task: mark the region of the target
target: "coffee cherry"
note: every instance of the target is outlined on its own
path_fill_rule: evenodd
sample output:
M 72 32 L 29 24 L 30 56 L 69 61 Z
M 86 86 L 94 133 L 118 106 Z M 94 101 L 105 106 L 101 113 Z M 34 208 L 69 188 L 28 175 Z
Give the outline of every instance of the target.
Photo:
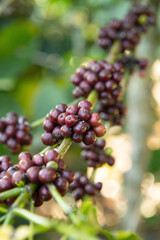
M 16 185 L 23 184 L 24 185 L 26 181 L 26 177 L 24 171 L 19 170 L 15 172 L 14 173 L 12 176 L 12 182 L 13 186 L 18 186 Z
M 43 203 L 43 201 L 40 197 L 37 192 L 34 194 L 33 200 L 34 198 L 34 207 L 38 207 L 42 205 Z
M 55 183 L 55 185 L 60 192 L 63 192 L 67 190 L 68 188 L 68 182 L 66 178 L 64 177 L 57 177 L 54 183 Z
M 12 188 L 12 186 L 11 179 L 8 177 L 2 177 L 4 178 L 0 179 L 0 192 L 3 192 Z
M 42 166 L 44 163 L 44 159 L 43 155 L 39 154 L 35 154 L 37 155 L 34 155 L 32 159 L 33 165 L 38 166 Z
M 31 183 L 38 183 L 39 181 L 39 176 L 40 168 L 37 166 L 33 166 L 29 168 L 26 173 L 28 178 Z
M 84 192 L 83 188 L 79 187 L 80 188 L 76 188 L 72 193 L 72 194 L 76 201 L 77 201 L 83 197 L 84 193 Z
M 89 101 L 85 100 L 83 100 L 79 102 L 78 107 L 81 108 L 88 108 L 90 111 L 92 109 L 92 105 Z
M 11 166 L 10 169 L 9 167 L 6 173 L 8 177 L 12 177 L 12 176 L 14 173 L 15 172 L 19 170 L 19 167 L 14 165 L 15 166 Z
M 96 140 L 96 135 L 94 131 L 92 130 L 87 130 L 89 131 L 85 132 L 83 139 L 83 142 L 87 145 L 93 144 Z
M 51 183 L 55 180 L 56 176 L 56 171 L 53 169 L 49 168 L 45 168 L 41 170 L 40 169 L 39 176 L 39 180 L 43 183 Z
M 85 122 L 81 121 L 80 121 L 77 123 L 76 124 L 73 129 L 74 132 L 81 135 L 84 134 L 84 133 L 87 129 L 87 124 Z
M 51 120 L 46 120 L 43 122 L 43 126 L 44 130 L 47 130 L 45 131 L 50 132 L 54 129 L 55 125 Z
M 49 113 L 49 116 L 52 121 L 52 122 L 57 123 L 57 121 L 58 117 L 61 113 L 62 112 L 56 109 L 52 109 Z
M 71 127 L 75 125 L 77 123 L 78 119 L 79 118 L 75 115 L 73 114 L 68 115 L 65 119 L 65 122 L 67 126 Z
M 79 183 L 83 186 L 84 186 L 89 183 L 89 181 L 87 177 L 85 176 L 81 176 L 79 179 Z
M 87 121 L 90 117 L 90 110 L 87 108 L 80 108 L 78 112 L 78 115 L 81 120 Z
M 31 160 L 27 159 L 24 159 L 20 160 L 18 165 L 20 170 L 24 171 L 25 173 L 29 167 L 30 168 L 33 164 Z
M 62 113 L 66 111 L 67 107 L 67 105 L 65 104 L 58 104 L 58 106 L 57 104 L 55 108 L 61 112 L 62 112 Z
M 43 133 L 41 138 L 42 142 L 46 145 L 52 146 L 56 141 L 57 140 L 53 138 L 52 133 L 48 132 L 44 132 L 46 133 Z
M 66 125 L 63 125 L 60 130 L 62 136 L 65 137 L 71 137 L 72 133 L 72 131 L 70 127 Z
M 106 129 L 104 125 L 102 124 L 100 124 L 96 127 L 94 127 L 94 131 L 97 137 L 101 137 L 104 136 L 104 135 L 106 131 Z
M 0 143 L 5 144 L 6 144 L 12 154 L 16 154 L 19 153 L 23 145 L 30 145 L 32 141 L 32 138 L 29 132 L 30 128 L 29 124 L 27 120 L 27 119 L 22 116 L 18 116 L 16 113 L 12 112 L 10 113 L 9 113 L 4 117 L 0 120 Z
M 70 184 L 71 183 L 72 183 L 74 179 L 75 176 L 73 172 L 69 170 L 63 170 L 62 173 L 62 177 L 66 178 Z
M 65 123 L 65 118 L 69 115 L 65 112 L 63 113 L 61 113 L 58 117 L 58 122 L 60 125 L 64 125 Z
M 90 195 L 94 195 L 95 193 L 95 189 L 93 185 L 92 184 L 88 184 L 86 185 L 85 186 L 85 192 Z
M 23 159 L 33 160 L 32 159 L 32 155 L 28 152 L 21 152 L 18 157 L 18 159 L 19 161 Z
M 72 140 L 77 143 L 80 143 L 83 139 L 83 135 L 77 134 L 79 133 L 74 133 L 72 136 Z
M 54 128 L 52 132 L 52 135 L 54 139 L 58 140 L 62 139 L 61 132 L 60 131 L 61 127 L 59 126 L 58 126 Z
M 56 161 L 57 162 L 59 158 L 59 155 L 57 151 L 53 149 L 49 149 L 45 154 L 44 157 L 44 161 L 46 165 L 49 161 Z
M 77 114 L 78 110 L 78 106 L 76 105 L 72 105 L 70 106 L 66 109 L 66 113 L 69 114 Z
M 90 119 L 89 120 L 89 124 L 93 127 L 97 127 L 100 123 L 101 119 L 99 114 L 95 113 L 91 113 Z
M 58 167 L 60 170 L 64 170 L 66 167 L 66 166 L 65 162 L 61 159 L 59 159 L 58 162 Z
M 52 197 L 52 196 L 49 191 L 47 186 L 46 185 L 42 185 L 39 190 L 39 195 L 40 199 L 44 200 L 42 201 L 47 201 L 51 199 Z
M 96 190 L 100 191 L 102 188 L 102 183 L 100 182 L 98 182 L 94 184 L 94 186 L 96 189 Z

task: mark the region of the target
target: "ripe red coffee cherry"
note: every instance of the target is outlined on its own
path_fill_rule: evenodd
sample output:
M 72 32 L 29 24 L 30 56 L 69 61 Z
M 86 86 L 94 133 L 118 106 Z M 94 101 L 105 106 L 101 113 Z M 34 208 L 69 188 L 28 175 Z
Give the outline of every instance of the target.
M 67 179 L 63 177 L 57 177 L 55 181 L 55 185 L 60 192 L 62 192 L 68 189 L 68 184 L 69 186 Z
M 72 140 L 77 143 L 78 143 L 82 142 L 83 138 L 83 135 L 77 134 L 79 133 L 74 133 L 72 136 Z
M 82 134 L 81 135 L 87 130 L 87 124 L 85 122 L 81 121 L 80 121 L 77 123 L 76 124 L 73 129 L 74 132 L 78 134 Z
M 59 140 L 63 138 L 61 135 L 60 131 L 61 127 L 59 126 L 58 126 L 54 128 L 52 132 L 52 136 L 57 140 Z
M 88 121 L 92 127 L 97 127 L 100 123 L 101 119 L 99 114 L 97 113 L 91 113 L 91 115 L 89 121 Z
M 60 130 L 62 136 L 65 137 L 71 137 L 72 133 L 72 129 L 68 126 L 67 125 L 63 125 Z
M 12 166 L 8 169 L 6 173 L 8 177 L 12 177 L 12 176 L 14 173 L 15 172 L 19 170 L 19 167 L 15 165 L 13 166 Z
M 89 101 L 85 100 L 81 101 L 80 101 L 78 105 L 79 108 L 87 108 L 91 110 L 92 109 L 92 105 Z
M 61 112 L 62 112 L 62 113 L 66 111 L 67 107 L 67 105 L 65 104 L 58 104 L 58 106 L 57 104 L 55 108 Z
M 42 185 L 39 190 L 39 196 L 43 201 L 47 201 L 51 199 L 52 197 L 52 196 L 49 191 L 48 187 L 46 185 Z
M 94 131 L 93 130 L 89 130 L 86 132 L 85 133 L 83 137 L 83 142 L 87 145 L 93 144 L 96 140 L 96 135 Z
M 8 137 L 14 137 L 16 132 L 16 127 L 14 125 L 10 125 L 6 127 L 5 132 Z
M 19 161 L 23 159 L 27 159 L 32 160 L 32 155 L 28 152 L 21 152 L 18 157 L 18 159 Z
M 78 115 L 80 119 L 86 121 L 90 118 L 90 114 L 91 114 L 89 109 L 87 108 L 80 108 L 78 112 Z
M 95 189 L 99 191 L 102 189 L 102 183 L 100 182 L 98 182 L 94 184 Z
M 57 162 L 59 158 L 59 156 L 58 152 L 53 149 L 49 149 L 45 154 L 44 157 L 44 161 L 46 164 L 50 161 L 56 161 Z
M 53 138 L 52 133 L 48 132 L 46 132 L 42 134 L 41 139 L 43 143 L 43 144 L 51 146 L 56 142 L 56 139 Z
M 61 113 L 62 112 L 56 109 L 52 109 L 49 113 L 49 116 L 51 120 L 55 123 L 57 123 L 57 121 L 58 117 Z
M 64 125 L 65 123 L 65 118 L 69 115 L 65 112 L 63 113 L 61 113 L 58 117 L 58 122 L 60 125 Z
M 76 115 L 72 114 L 68 115 L 65 119 L 65 123 L 67 124 L 67 126 L 71 127 L 75 125 L 77 123 L 78 119 L 78 117 Z
M 12 187 L 11 179 L 8 177 L 2 177 L 4 178 L 0 179 L 0 192 L 1 192 L 11 189 Z
M 33 165 L 38 166 L 40 166 L 44 164 L 44 159 L 43 155 L 39 154 L 35 154 L 37 155 L 34 155 L 32 159 Z
M 33 166 L 29 168 L 26 173 L 28 178 L 31 183 L 38 183 L 39 181 L 39 174 L 40 168 L 37 166 Z
M 12 182 L 13 186 L 16 186 L 22 182 L 22 184 L 24 184 L 26 180 L 26 177 L 24 171 L 19 170 L 15 172 L 14 173 L 12 176 Z
M 62 177 L 64 177 L 69 181 L 67 182 L 72 183 L 74 179 L 75 176 L 73 172 L 69 170 L 63 170 L 62 173 Z
M 95 127 L 94 128 L 94 132 L 95 132 L 97 137 L 100 137 L 104 136 L 105 132 L 106 134 L 106 129 L 104 125 L 103 124 L 99 124 L 99 126 Z
M 45 131 L 50 132 L 54 129 L 55 125 L 51 120 L 47 120 L 47 119 L 43 122 L 43 126 L 44 130 L 47 130 Z
M 66 110 L 66 113 L 69 114 L 77 114 L 78 110 L 79 109 L 77 105 L 73 105 L 69 106 Z
M 21 160 L 20 160 L 18 165 L 20 170 L 24 171 L 25 173 L 29 167 L 30 168 L 33 164 L 33 163 L 31 160 L 27 159 L 23 159 Z
M 51 183 L 55 180 L 56 176 L 56 171 L 54 169 L 50 168 L 45 168 L 41 170 L 40 169 L 39 176 L 39 180 L 43 183 Z

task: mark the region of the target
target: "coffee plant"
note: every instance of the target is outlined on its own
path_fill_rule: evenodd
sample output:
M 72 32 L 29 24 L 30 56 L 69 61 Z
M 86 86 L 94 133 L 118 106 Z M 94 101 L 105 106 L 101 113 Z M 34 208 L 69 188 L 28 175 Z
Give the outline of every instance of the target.
M 140 77 L 145 78 L 148 64 L 148 59 L 138 59 L 135 54 L 135 50 L 141 40 L 142 35 L 146 33 L 150 28 L 156 24 L 156 21 L 153 9 L 149 5 L 143 6 L 133 7 L 126 15 L 123 20 L 113 20 L 99 30 L 98 38 L 96 42 L 102 48 L 106 50 L 106 59 L 96 60 L 89 61 L 87 65 L 83 65 L 76 69 L 76 73 L 72 75 L 71 80 L 74 86 L 73 95 L 74 99 L 72 103 L 65 102 L 61 102 L 57 105 L 43 118 L 31 123 L 27 120 L 25 116 L 20 116 L 14 112 L 10 112 L 0 119 L 0 144 L 6 145 L 12 154 L 18 154 L 16 164 L 12 164 L 12 159 L 6 155 L 0 156 L 0 210 L 1 214 L 0 219 L 1 224 L 0 235 L 0 239 L 7 239 L 2 235 L 8 234 L 9 239 L 34 239 L 35 235 L 53 230 L 62 236 L 61 240 L 98 240 L 102 239 L 115 240 L 137 240 L 141 238 L 130 232 L 115 231 L 111 231 L 101 227 L 98 222 L 97 217 L 96 200 L 97 196 L 101 194 L 102 182 L 95 182 L 95 173 L 96 169 L 106 164 L 111 168 L 117 160 L 112 155 L 112 149 L 106 144 L 106 138 L 110 127 L 119 125 L 123 125 L 125 116 L 127 111 L 124 101 L 124 94 L 131 75 L 138 70 Z M 74 172 L 65 165 L 65 155 L 70 149 L 73 142 L 80 145 L 82 158 L 86 164 L 86 168 L 89 167 L 93 170 L 90 176 L 84 174 L 80 172 Z M 46 218 L 35 213 L 35 209 L 52 198 L 53 198 L 61 208 L 66 216 L 66 220 L 60 220 L 53 218 Z M 44 131 L 41 137 L 42 143 L 47 146 L 40 152 L 35 152 L 33 155 L 27 150 L 32 143 L 32 129 L 42 125 Z M 17 231 L 11 227 L 17 217 L 27 220 L 30 224 L 17 228 Z M 72 194 L 74 200 L 71 205 L 64 197 L 68 192 Z M 18 235 L 19 228 L 23 229 L 23 236 Z M 82 163 L 76 162 L 77 166 Z

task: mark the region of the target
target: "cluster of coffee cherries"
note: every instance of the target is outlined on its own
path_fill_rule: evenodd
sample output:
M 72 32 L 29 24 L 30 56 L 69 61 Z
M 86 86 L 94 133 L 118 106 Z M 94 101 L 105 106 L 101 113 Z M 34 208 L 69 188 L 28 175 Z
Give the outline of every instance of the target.
M 13 112 L 9 112 L 7 115 L 0 120 L 0 143 L 5 144 L 7 145 L 13 155 L 19 153 L 23 146 L 30 145 L 32 141 L 32 135 L 29 133 L 30 129 L 29 123 L 25 117 L 23 116 L 19 116 L 15 113 Z
M 59 158 L 58 152 L 53 149 L 49 149 L 44 155 L 38 154 L 33 156 L 28 152 L 24 152 L 20 153 L 18 157 L 19 163 L 15 165 L 12 165 L 11 160 L 8 156 L 0 156 L 0 192 L 2 192 L 18 186 L 21 186 L 32 183 L 36 184 L 37 188 L 33 195 L 34 203 L 36 207 L 42 205 L 43 201 L 47 201 L 51 199 L 51 195 L 46 184 L 53 183 L 56 187 L 62 196 L 64 196 L 68 190 L 69 184 L 73 182 L 74 178 L 74 173 L 66 168 L 65 164 L 63 160 Z M 11 203 L 11 199 L 6 200 Z
M 88 146 L 84 144 L 81 144 L 81 146 L 82 150 L 81 155 L 84 160 L 86 160 L 87 164 L 88 167 L 92 167 L 94 168 L 101 167 L 102 165 L 107 163 L 109 166 L 113 166 L 115 162 L 115 160 L 110 154 L 107 150 L 110 148 L 106 148 L 105 150 L 106 142 L 104 139 L 98 139 L 100 140 L 95 140 L 97 141 L 93 144 Z
M 102 187 L 102 183 L 100 182 L 98 182 L 94 184 L 90 183 L 89 179 L 85 176 L 78 172 L 75 174 L 75 178 L 74 181 L 70 184 L 70 188 L 72 192 L 72 194 L 76 201 L 82 199 L 84 195 L 88 195 L 93 196 L 100 192 L 100 191 Z
M 111 64 L 104 60 L 102 60 L 98 62 L 96 61 L 92 61 L 88 63 L 87 67 L 79 67 L 76 71 L 76 75 L 75 73 L 72 77 L 72 82 L 76 87 L 73 91 L 73 96 L 76 98 L 83 97 L 87 97 L 92 90 L 94 89 L 98 92 L 99 98 L 100 99 L 104 99 L 114 96 L 112 97 L 118 98 L 121 92 L 121 88 L 120 85 L 119 85 L 122 79 L 124 70 L 121 63 L 115 62 L 117 63 Z
M 89 101 L 85 100 L 78 102 L 78 105 L 71 105 L 67 107 L 67 105 L 65 104 L 61 104 L 57 105 L 55 109 L 53 109 L 47 114 L 46 119 L 43 124 L 43 128 L 47 131 L 42 135 L 42 142 L 46 145 L 52 145 L 64 138 L 72 138 L 73 141 L 77 143 L 83 142 L 87 145 L 94 143 L 96 141 L 96 137 L 100 137 L 104 136 L 106 130 L 103 124 L 100 124 L 101 119 L 99 115 L 100 114 L 94 113 L 91 111 L 92 107 L 92 105 Z
M 99 104 L 97 108 L 97 110 L 100 114 L 102 120 L 109 122 L 112 126 L 117 125 L 122 125 L 124 122 L 124 117 L 126 114 L 126 108 L 122 100 L 115 100 L 117 101 L 113 101 L 113 103 L 109 103 L 111 104 L 107 106 L 101 102 Z
M 131 73 L 133 73 L 136 68 L 140 69 L 139 70 L 139 74 L 141 77 L 145 77 L 146 75 L 146 69 L 148 65 L 148 61 L 145 59 L 139 59 L 134 56 L 125 56 L 125 55 L 120 59 L 116 61 L 119 62 L 123 65 L 124 69 L 130 72 Z
M 106 49 L 110 49 L 113 44 L 115 41 L 119 41 L 122 53 L 126 50 L 128 50 L 133 51 L 139 42 L 140 40 L 141 34 L 147 30 L 149 26 L 154 25 L 156 24 L 155 16 L 150 6 L 142 6 L 140 7 L 136 7 L 131 10 L 124 18 L 122 21 L 118 20 L 113 20 L 108 24 L 104 27 L 100 29 L 98 42 L 99 46 Z

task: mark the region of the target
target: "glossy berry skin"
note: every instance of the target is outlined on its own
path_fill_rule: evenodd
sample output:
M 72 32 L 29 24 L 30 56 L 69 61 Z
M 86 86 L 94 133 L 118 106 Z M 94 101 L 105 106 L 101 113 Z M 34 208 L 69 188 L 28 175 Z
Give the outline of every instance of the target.
M 49 191 L 47 186 L 46 185 L 42 185 L 39 190 L 39 197 L 44 201 L 49 201 L 52 197 L 52 196 Z
M 14 173 L 15 172 L 19 170 L 19 167 L 17 166 L 12 166 L 9 168 L 8 169 L 6 173 L 8 177 L 12 177 L 12 176 Z
M 93 130 L 89 130 L 84 134 L 83 141 L 86 145 L 88 145 L 93 144 L 96 140 L 96 135 L 94 131 Z
M 2 177 L 4 178 L 0 179 L 0 192 L 3 192 L 12 188 L 12 184 L 10 178 L 6 177 Z
M 58 104 L 58 106 L 57 104 L 55 108 L 61 112 L 62 113 L 66 111 L 67 107 L 67 105 L 65 104 Z
M 19 169 L 25 172 L 26 172 L 28 168 L 30 168 L 33 164 L 33 162 L 31 160 L 27 159 L 24 159 L 20 160 L 18 165 Z
M 64 125 L 65 123 L 65 118 L 69 115 L 65 112 L 63 113 L 61 113 L 58 117 L 58 122 L 60 125 Z
M 89 101 L 85 100 L 83 100 L 79 102 L 78 107 L 81 108 L 88 108 L 90 111 L 92 109 L 92 105 Z
M 62 177 L 58 177 L 57 179 L 56 177 L 55 184 L 55 185 L 59 191 L 63 193 L 65 191 L 68 189 L 68 182 L 66 178 Z
M 31 183 L 39 183 L 39 174 L 40 168 L 37 166 L 33 166 L 29 168 L 26 173 L 28 178 Z
M 61 128 L 62 127 L 58 126 L 54 128 L 52 132 L 53 139 L 54 138 L 57 140 L 63 139 L 62 138 L 60 130 Z
M 83 188 L 79 187 L 80 188 L 76 188 L 72 193 L 72 194 L 76 201 L 80 200 L 83 196 L 85 192 L 84 192 Z
M 34 155 L 32 159 L 33 165 L 38 166 L 42 166 L 44 163 L 44 156 L 40 154 L 35 154 L 37 155 Z
M 56 109 L 52 109 L 49 113 L 49 116 L 51 120 L 53 123 L 57 123 L 58 116 L 60 115 L 61 111 L 60 111 Z
M 46 165 L 49 161 L 56 161 L 57 162 L 59 158 L 59 156 L 58 152 L 53 149 L 49 149 L 45 154 L 44 157 L 44 161 Z
M 94 127 L 94 131 L 97 137 L 103 137 L 106 131 L 106 129 L 103 124 L 98 125 L 100 126 Z
M 53 138 L 52 133 L 48 132 L 47 132 L 43 133 L 43 134 L 41 138 L 42 142 L 46 145 L 50 145 L 51 146 L 52 145 L 57 141 Z
M 78 119 L 79 118 L 75 115 L 73 114 L 68 115 L 65 119 L 65 122 L 67 126 L 71 127 L 75 125 L 77 123 Z
M 47 131 L 48 132 L 50 132 L 54 129 L 55 125 L 51 120 L 47 120 L 47 118 L 43 123 L 43 129 Z
M 79 133 L 74 133 L 72 136 L 72 140 L 77 143 L 78 143 L 82 142 L 83 138 L 83 135 L 77 134 Z
M 24 184 L 26 180 L 26 177 L 24 171 L 19 170 L 15 172 L 14 173 L 12 176 L 12 182 L 13 186 L 16 186 L 22 182 L 22 184 Z
M 91 115 L 89 121 L 90 125 L 93 127 L 97 127 L 100 123 L 101 119 L 99 114 L 97 113 L 91 113 Z
M 72 131 L 70 127 L 66 125 L 63 125 L 60 130 L 62 136 L 65 137 L 71 137 L 72 133 Z
M 33 160 L 32 159 L 32 155 L 28 152 L 21 152 L 18 157 L 18 159 L 19 161 L 23 159 Z
M 55 180 L 56 176 L 56 171 L 53 169 L 49 168 L 45 168 L 41 170 L 40 169 L 39 176 L 38 174 L 40 182 L 45 183 L 51 183 Z
M 80 108 L 78 112 L 78 115 L 81 120 L 87 121 L 90 117 L 90 110 L 87 108 Z
M 84 134 L 87 129 L 87 124 L 85 122 L 81 121 L 80 121 L 74 126 L 73 130 L 74 132 L 81 135 Z
M 76 105 L 72 105 L 70 106 L 66 109 L 66 113 L 69 114 L 77 114 L 78 112 L 79 107 Z

